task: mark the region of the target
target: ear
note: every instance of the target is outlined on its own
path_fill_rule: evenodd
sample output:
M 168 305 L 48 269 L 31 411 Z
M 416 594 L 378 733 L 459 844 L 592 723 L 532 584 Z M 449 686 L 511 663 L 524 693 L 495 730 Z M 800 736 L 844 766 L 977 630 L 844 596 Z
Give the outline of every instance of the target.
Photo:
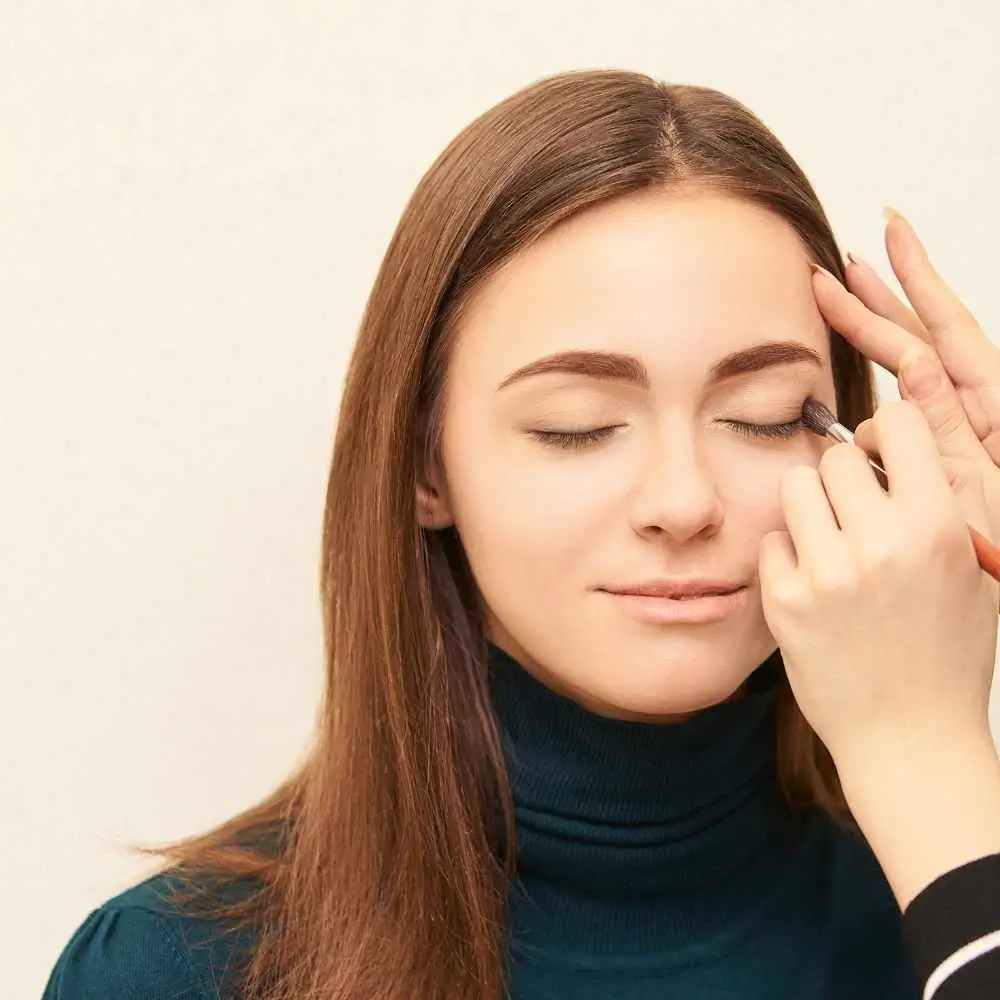
M 439 530 L 450 526 L 454 523 L 450 503 L 448 499 L 446 490 L 437 485 L 426 483 L 418 483 L 416 487 L 416 496 L 418 523 L 421 527 L 433 530 Z

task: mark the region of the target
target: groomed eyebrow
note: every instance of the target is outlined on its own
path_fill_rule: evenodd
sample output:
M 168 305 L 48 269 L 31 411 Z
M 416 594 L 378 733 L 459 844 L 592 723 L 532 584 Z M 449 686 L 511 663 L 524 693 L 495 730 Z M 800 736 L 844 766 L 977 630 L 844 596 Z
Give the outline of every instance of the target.
M 590 351 L 566 351 L 539 358 L 516 370 L 503 380 L 498 390 L 529 378 L 547 374 L 571 374 L 602 380 L 614 380 L 628 382 L 645 389 L 650 383 L 647 369 L 638 358 L 625 354 Z M 710 385 L 739 376 L 775 367 L 801 363 L 806 363 L 822 368 L 823 360 L 819 353 L 802 343 L 793 341 L 775 341 L 764 343 L 727 355 L 713 365 L 709 378 Z

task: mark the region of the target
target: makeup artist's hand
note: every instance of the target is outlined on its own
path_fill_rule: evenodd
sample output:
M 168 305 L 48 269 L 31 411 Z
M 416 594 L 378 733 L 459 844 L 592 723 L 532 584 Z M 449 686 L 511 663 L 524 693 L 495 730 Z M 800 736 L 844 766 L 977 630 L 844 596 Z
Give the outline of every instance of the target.
M 889 493 L 883 491 L 860 447 L 836 443 L 825 452 L 817 469 L 798 465 L 783 478 L 780 495 L 788 530 L 769 533 L 760 545 L 759 570 L 764 615 L 780 648 L 792 690 L 800 709 L 833 756 L 850 808 L 880 862 L 902 906 L 942 871 L 1000 849 L 1000 766 L 989 728 L 988 706 L 997 634 L 997 585 L 979 566 L 967 531 L 969 523 L 990 537 L 980 473 L 972 462 L 941 457 L 928 423 L 916 405 L 903 401 L 884 404 L 872 419 L 871 432 L 889 478 Z
M 980 469 L 994 536 L 1000 537 L 1000 398 L 1000 349 L 989 340 L 974 318 L 934 268 L 910 223 L 889 209 L 885 240 L 889 261 L 911 305 L 905 304 L 892 292 L 869 264 L 852 254 L 846 270 L 847 289 L 819 272 L 813 279 L 817 304 L 828 323 L 868 358 L 898 376 L 900 396 L 918 406 L 932 428 L 941 454 L 971 461 Z M 874 439 L 870 421 L 856 427 L 856 442 L 867 451 L 873 451 Z

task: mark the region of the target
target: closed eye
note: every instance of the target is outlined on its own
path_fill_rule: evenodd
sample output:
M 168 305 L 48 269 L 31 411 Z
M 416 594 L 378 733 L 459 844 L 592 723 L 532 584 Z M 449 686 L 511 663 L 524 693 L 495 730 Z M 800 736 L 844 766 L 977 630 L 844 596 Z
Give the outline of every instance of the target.
M 543 443 L 555 447 L 566 449 L 581 449 L 595 444 L 611 436 L 621 425 L 613 425 L 580 431 L 558 431 L 534 430 L 530 432 L 533 437 Z
M 806 427 L 801 416 L 794 420 L 780 423 L 766 424 L 738 421 L 723 421 L 728 425 L 745 436 L 756 438 L 791 438 Z
M 597 444 L 613 435 L 622 425 L 611 425 L 578 431 L 532 430 L 529 434 L 543 444 L 569 450 L 577 450 L 586 448 Z M 744 436 L 752 438 L 785 439 L 791 438 L 805 428 L 804 421 L 800 417 L 791 421 L 768 424 L 728 420 L 723 422 Z

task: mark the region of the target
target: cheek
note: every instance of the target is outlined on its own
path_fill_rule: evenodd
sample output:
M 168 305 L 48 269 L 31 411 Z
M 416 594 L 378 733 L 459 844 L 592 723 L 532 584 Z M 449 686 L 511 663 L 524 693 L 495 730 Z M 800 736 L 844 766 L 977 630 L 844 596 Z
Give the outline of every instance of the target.
M 747 449 L 739 456 L 729 453 L 719 488 L 724 494 L 727 510 L 737 515 L 741 523 L 760 536 L 785 527 L 785 519 L 780 497 L 781 480 L 791 468 L 801 465 L 817 466 L 823 450 L 822 440 L 812 435 L 803 435 L 786 449 L 772 451 Z
M 516 436 L 493 433 L 468 422 L 445 439 L 444 458 L 449 497 L 455 523 L 471 562 L 518 563 L 532 573 L 590 548 L 616 510 L 621 512 L 621 485 L 624 480 L 620 457 L 612 458 L 613 452 L 585 457 L 544 451 L 543 445 Z
M 530 563 L 549 562 L 560 555 L 582 550 L 592 544 L 601 526 L 606 523 L 609 509 L 621 507 L 615 502 L 614 477 L 599 474 L 586 462 L 563 461 L 543 462 L 505 460 L 503 456 L 488 464 L 457 451 L 448 469 L 450 498 L 456 525 L 471 559 L 478 553 L 513 555 Z

